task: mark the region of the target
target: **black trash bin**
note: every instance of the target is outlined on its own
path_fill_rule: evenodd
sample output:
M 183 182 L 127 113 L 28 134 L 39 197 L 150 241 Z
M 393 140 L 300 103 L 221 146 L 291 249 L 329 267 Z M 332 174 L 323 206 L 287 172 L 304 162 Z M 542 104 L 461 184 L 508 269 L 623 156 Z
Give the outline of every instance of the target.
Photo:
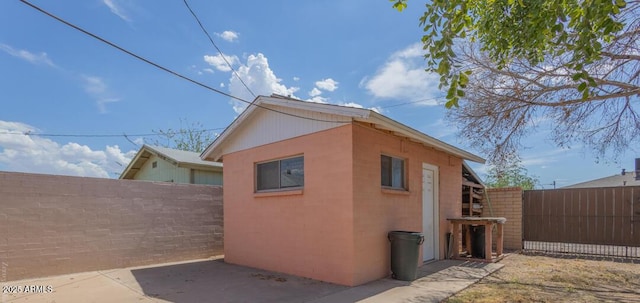
M 388 233 L 388 238 L 391 243 L 391 264 L 392 278 L 405 281 L 412 281 L 416 279 L 419 255 L 419 249 L 424 241 L 424 237 L 421 233 L 406 231 L 392 231 Z
M 481 225 L 477 226 L 470 226 L 471 238 L 471 245 L 472 257 L 477 258 L 485 259 L 486 256 L 485 251 L 485 225 Z

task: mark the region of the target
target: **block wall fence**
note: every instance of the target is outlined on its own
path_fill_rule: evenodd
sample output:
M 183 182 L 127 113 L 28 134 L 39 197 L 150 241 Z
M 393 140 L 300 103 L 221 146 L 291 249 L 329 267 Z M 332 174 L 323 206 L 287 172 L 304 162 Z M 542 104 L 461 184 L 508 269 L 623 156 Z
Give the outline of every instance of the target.
M 0 172 L 0 282 L 55 275 L 205 258 L 223 254 L 223 220 L 222 187 L 218 186 L 136 181 Z
M 503 228 L 503 239 L 504 249 L 509 250 L 521 250 L 523 246 L 522 241 L 522 198 L 523 192 L 521 188 L 517 187 L 511 187 L 509 188 L 493 188 L 487 189 L 488 202 L 485 196 L 483 214 L 484 216 L 499 217 L 505 217 L 507 220 Z M 491 205 L 489 207 L 489 201 Z

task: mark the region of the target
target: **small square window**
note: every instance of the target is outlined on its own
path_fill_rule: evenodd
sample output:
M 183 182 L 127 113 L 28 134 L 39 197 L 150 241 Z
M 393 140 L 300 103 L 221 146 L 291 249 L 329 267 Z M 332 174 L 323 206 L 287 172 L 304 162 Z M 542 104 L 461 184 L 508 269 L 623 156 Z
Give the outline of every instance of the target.
M 298 157 L 290 158 L 267 162 L 256 164 L 256 188 L 258 191 L 265 190 L 282 189 L 304 187 L 304 159 L 303 155 Z
M 390 187 L 396 189 L 406 189 L 405 184 L 405 161 L 406 160 L 389 156 L 381 155 L 381 185 L 385 187 Z
M 152 162 L 152 168 L 157 168 L 157 161 L 153 161 L 155 162 Z

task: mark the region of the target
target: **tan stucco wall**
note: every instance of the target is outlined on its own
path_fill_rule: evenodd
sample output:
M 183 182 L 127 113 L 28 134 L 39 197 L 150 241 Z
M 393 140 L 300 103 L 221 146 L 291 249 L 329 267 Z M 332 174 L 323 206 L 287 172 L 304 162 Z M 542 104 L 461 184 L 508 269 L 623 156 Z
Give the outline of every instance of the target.
M 227 262 L 287 273 L 347 285 L 353 285 L 353 256 L 351 125 L 341 127 L 225 155 L 224 166 L 225 258 Z M 305 183 L 303 192 L 293 195 L 254 195 L 254 163 L 295 155 L 304 155 L 304 173 Z
M 439 227 L 437 244 L 440 258 L 445 256 L 446 233 L 451 230 L 446 218 L 461 216 L 461 160 L 447 154 L 381 131 L 356 124 L 354 128 L 354 210 L 355 270 L 354 283 L 359 284 L 387 276 L 389 272 L 390 251 L 386 233 L 392 230 L 402 230 L 422 232 L 422 164 L 427 163 L 438 167 L 439 173 Z M 406 159 L 408 192 L 400 194 L 389 190 L 383 191 L 380 178 L 380 154 L 385 154 Z
M 451 229 L 445 218 L 461 216 L 461 160 L 416 143 L 402 142 L 401 138 L 362 126 L 349 124 L 344 126 L 250 149 L 224 155 L 225 262 L 239 264 L 293 274 L 345 285 L 356 285 L 387 276 L 389 272 L 389 245 L 386 235 L 391 230 L 422 230 L 422 163 L 428 163 L 439 167 L 439 244 L 440 258 L 444 257 L 445 235 Z M 257 162 L 304 154 L 305 182 L 304 190 L 293 195 L 266 194 L 254 194 L 254 166 Z M 409 194 L 390 194 L 382 191 L 380 180 L 380 153 L 395 155 L 407 159 Z
M 511 250 L 521 250 L 523 246 L 522 224 L 523 192 L 521 188 L 517 187 L 511 187 L 507 188 L 497 188 L 487 189 L 488 201 L 485 200 L 485 205 L 483 213 L 486 216 L 505 217 L 507 220 L 503 228 L 503 241 L 504 249 Z M 494 212 L 490 215 L 490 208 Z M 490 201 L 491 206 L 487 205 Z M 494 231 L 494 240 L 496 231 Z
M 1 282 L 27 278 L 124 267 L 203 258 L 222 253 L 223 232 L 222 187 L 216 186 L 194 185 L 46 175 L 0 172 L 0 264 L 2 268 Z

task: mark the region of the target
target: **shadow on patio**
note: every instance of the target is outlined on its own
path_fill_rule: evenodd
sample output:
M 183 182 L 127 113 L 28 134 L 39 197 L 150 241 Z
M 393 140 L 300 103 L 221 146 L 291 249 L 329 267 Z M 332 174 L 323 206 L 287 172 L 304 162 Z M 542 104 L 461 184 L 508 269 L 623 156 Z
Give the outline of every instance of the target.
M 223 259 L 131 270 L 131 272 L 144 294 L 150 297 L 178 303 L 195 302 L 310 302 L 318 303 L 327 302 L 387 302 L 400 301 L 439 302 L 496 270 L 502 265 L 482 263 L 446 260 L 429 263 L 420 267 L 417 281 L 407 282 L 390 279 L 383 279 L 355 287 L 347 287 L 309 279 L 224 263 Z
M 348 287 L 324 282 L 225 263 L 222 259 L 195 262 L 130 270 L 132 274 L 146 296 L 179 303 L 190 302 L 308 302 L 348 288 Z
M 385 278 L 355 287 L 348 287 L 314 280 L 224 263 L 223 259 L 218 258 L 131 268 L 115 269 L 9 282 L 2 285 L 50 285 L 53 291 L 49 293 L 35 293 L 1 294 L 0 302 L 174 302 L 178 303 L 201 302 L 301 302 L 324 303 L 351 302 L 439 302 L 474 283 L 502 267 L 504 265 L 493 263 L 476 263 L 460 261 L 444 260 L 429 263 L 420 267 L 418 280 L 407 282 Z

